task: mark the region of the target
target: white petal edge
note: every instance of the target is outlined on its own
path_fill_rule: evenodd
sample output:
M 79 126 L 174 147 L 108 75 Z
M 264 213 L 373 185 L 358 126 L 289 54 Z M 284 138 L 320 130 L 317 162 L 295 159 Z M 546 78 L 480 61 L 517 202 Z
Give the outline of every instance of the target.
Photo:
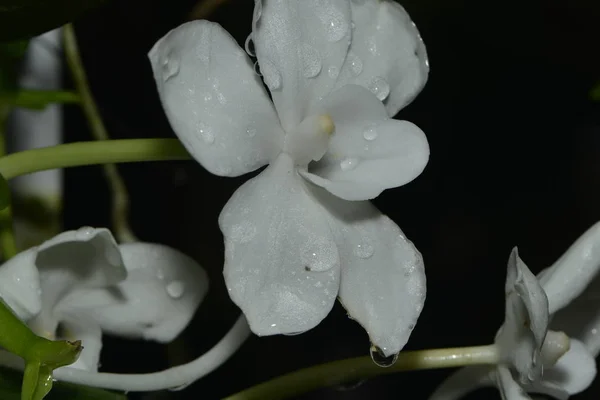
M 369 202 L 351 202 L 342 200 L 324 191 L 315 188 L 321 203 L 327 208 L 331 227 L 337 241 L 342 268 L 341 272 L 339 298 L 351 318 L 360 323 L 366 330 L 372 343 L 387 357 L 398 353 L 407 342 L 423 307 L 426 295 L 426 281 L 422 256 L 394 222 L 378 210 Z
M 600 222 L 594 225 L 590 228 L 573 243 L 569 248 L 552 266 L 545 270 L 540 275 L 540 280 L 544 289 L 548 296 L 550 313 L 552 314 L 566 306 L 583 292 L 587 286 L 597 275 L 600 268 Z
M 74 368 L 92 372 L 97 372 L 100 360 L 100 354 L 102 347 L 102 333 L 100 328 L 94 321 L 90 320 L 87 316 L 83 315 L 71 314 L 73 315 L 63 316 L 63 320 L 61 324 L 65 335 L 59 339 L 66 340 L 81 340 L 83 350 L 76 361 L 67 367 Z
M 269 162 L 280 151 L 283 134 L 275 111 L 248 57 L 231 36 L 218 24 L 202 20 L 189 22 L 172 30 L 156 43 L 149 53 L 150 60 L 161 101 L 172 128 L 191 155 L 211 173 L 222 176 L 237 176 L 257 169 Z
M 503 400 L 530 400 L 530 397 L 526 393 L 522 387 L 516 382 L 511 373 L 509 369 L 503 366 L 499 366 L 496 370 L 496 380 L 501 396 Z
M 360 2 L 351 2 L 353 23 L 355 27 L 352 33 L 352 40 L 348 55 L 335 88 L 348 84 L 358 84 L 372 91 L 380 100 L 384 101 L 388 114 L 393 117 L 402 108 L 409 104 L 423 88 L 428 79 L 429 67 L 425 46 L 417 28 L 404 8 L 394 1 L 384 0 L 368 0 Z
M 349 0 L 256 0 L 253 21 L 254 28 L 252 36 L 260 69 L 266 84 L 270 90 L 280 119 L 285 130 L 289 131 L 303 120 L 311 106 L 332 90 L 345 58 L 350 41 L 351 21 Z
M 190 257 L 177 250 L 164 245 L 145 243 L 128 243 L 119 246 L 128 274 L 127 279 L 110 288 L 89 289 L 73 291 L 63 302 L 64 306 L 61 311 L 83 313 L 100 325 L 103 331 L 126 337 L 139 338 L 161 342 L 168 342 L 174 339 L 188 324 L 208 290 L 208 277 L 203 268 Z
M 260 335 L 304 332 L 316 326 L 331 310 L 338 292 L 340 264 L 337 248 L 319 205 L 305 187 L 302 178 L 296 173 L 292 159 L 283 152 L 266 170 L 240 187 L 233 195 L 224 208 L 219 218 L 219 224 L 225 240 L 225 256 L 224 277 L 231 299 L 243 310 L 254 333 Z
M 490 379 L 490 372 L 493 367 L 479 366 L 471 366 L 461 368 L 453 373 L 444 380 L 428 398 L 430 400 L 458 400 L 473 391 L 484 387 L 495 386 L 495 382 Z
M 29 250 L 18 254 L 0 266 L 0 298 L 6 303 L 19 319 L 25 322 L 40 312 L 42 308 L 40 281 L 39 274 L 34 262 L 35 258 L 35 250 Z
M 415 125 L 407 121 L 390 120 L 380 101 L 366 89 L 356 85 L 346 85 L 325 98 L 316 108 L 314 112 L 329 114 L 334 121 L 335 131 L 331 139 L 328 151 L 320 161 L 309 165 L 309 172 L 301 172 L 307 179 L 341 198 L 348 200 L 367 200 L 378 196 L 383 190 L 403 185 L 411 181 L 421 174 L 429 159 L 429 146 L 425 134 Z

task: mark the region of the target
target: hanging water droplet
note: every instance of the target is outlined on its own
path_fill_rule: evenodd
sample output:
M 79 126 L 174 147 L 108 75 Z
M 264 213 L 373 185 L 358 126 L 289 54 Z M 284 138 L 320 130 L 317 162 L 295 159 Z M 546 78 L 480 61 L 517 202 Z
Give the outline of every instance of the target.
M 256 55 L 254 45 L 254 43 L 252 39 L 252 34 L 251 34 L 246 38 L 245 45 L 245 50 L 247 54 L 251 57 L 255 57 Z
M 362 72 L 363 68 L 363 63 L 361 59 L 357 55 L 352 52 L 348 52 L 348 60 L 350 67 L 351 70 L 354 75 L 357 76 Z
M 180 66 L 179 61 L 171 52 L 164 58 L 162 67 L 163 73 L 163 80 L 166 81 L 174 76 L 178 74 Z
M 330 66 L 328 69 L 328 76 L 333 79 L 337 79 L 339 75 L 339 68 L 335 66 Z
M 167 284 L 166 289 L 167 293 L 171 298 L 176 299 L 180 298 L 183 296 L 185 289 L 184 283 L 182 281 L 176 280 Z
M 301 47 L 301 51 L 303 64 L 303 73 L 304 77 L 308 78 L 312 78 L 317 76 L 320 72 L 322 68 L 321 58 L 318 51 L 313 47 L 307 44 L 303 44 Z
M 246 133 L 248 137 L 253 137 L 255 136 L 257 132 L 256 128 L 250 127 L 248 129 L 247 127 Z
M 371 92 L 381 101 L 385 100 L 388 96 L 390 92 L 390 87 L 386 80 L 381 77 L 375 77 L 371 82 L 368 87 Z
M 75 236 L 76 240 L 89 240 L 94 232 L 94 229 L 91 227 L 86 226 L 80 228 L 76 231 Z
M 199 122 L 197 126 L 197 130 L 199 134 L 203 141 L 207 144 L 213 144 L 215 140 L 214 134 L 213 134 L 212 130 L 203 123 Z
M 378 135 L 377 129 L 375 124 L 371 124 L 367 126 L 363 132 L 363 138 L 368 141 L 372 141 L 376 139 Z
M 367 259 L 373 256 L 374 252 L 374 246 L 368 243 L 364 242 L 365 243 L 358 244 L 354 249 L 354 255 L 358 257 L 363 259 Z
M 347 158 L 346 158 L 340 162 L 340 166 L 343 171 L 349 171 L 355 169 L 359 162 L 358 158 L 349 157 Z
M 385 356 L 382 350 L 378 347 L 372 344 L 370 348 L 370 354 L 372 359 L 375 364 L 381 367 L 390 367 L 396 362 L 398 357 L 398 353 L 389 356 Z
M 260 68 L 263 75 L 263 78 L 268 88 L 272 91 L 280 89 L 282 82 L 281 75 L 274 65 L 267 60 L 263 60 L 265 61 L 261 61 Z
M 347 34 L 348 30 L 348 23 L 346 19 L 342 13 L 338 9 L 332 6 L 320 15 L 321 20 L 325 24 L 328 40 L 332 42 L 337 42 L 341 40 Z

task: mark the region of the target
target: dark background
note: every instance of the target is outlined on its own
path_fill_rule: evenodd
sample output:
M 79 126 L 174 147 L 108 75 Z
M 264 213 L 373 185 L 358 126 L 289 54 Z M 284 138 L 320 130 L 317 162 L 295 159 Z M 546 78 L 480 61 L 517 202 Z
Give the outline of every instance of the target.
M 428 296 L 424 310 L 405 350 L 489 344 L 504 318 L 504 285 L 506 262 L 514 245 L 534 273 L 554 262 L 577 237 L 600 218 L 600 105 L 589 100 L 589 91 L 600 78 L 599 34 L 600 6 L 596 0 L 543 1 L 407 0 L 402 3 L 417 23 L 428 49 L 432 71 L 426 89 L 397 117 L 415 122 L 428 134 L 432 157 L 424 173 L 411 184 L 385 192 L 373 202 L 396 222 L 423 253 L 428 277 Z M 232 325 L 240 312 L 229 299 L 222 279 L 223 245 L 216 217 L 232 193 L 247 177 L 229 179 L 213 176 L 193 161 L 134 164 L 118 166 L 131 192 L 131 224 L 141 240 L 168 244 L 196 258 L 211 275 L 211 291 L 185 333 L 170 346 L 107 338 L 102 356 L 102 370 L 114 372 L 151 372 L 193 359 L 212 347 Z M 195 3 L 190 0 L 117 0 L 79 20 L 76 27 L 90 82 L 110 134 L 115 138 L 173 137 L 158 99 L 146 54 L 157 39 L 187 19 Z M 352 356 L 368 355 L 369 341 L 363 329 L 338 306 L 316 329 L 299 336 L 253 337 L 223 367 L 183 391 L 130 395 L 135 399 L 216 399 L 295 369 Z M 425 399 L 450 371 L 398 373 L 371 379 L 353 388 L 328 388 L 299 397 L 305 399 Z M 109 194 L 100 166 L 66 170 L 66 229 L 87 225 L 109 225 Z M 221 23 L 242 45 L 250 30 L 253 0 L 230 0 L 209 17 Z M 74 107 L 67 110 L 69 141 L 91 139 L 81 112 Z M 575 399 L 598 399 L 600 380 Z M 500 398 L 496 390 L 475 391 L 468 399 Z

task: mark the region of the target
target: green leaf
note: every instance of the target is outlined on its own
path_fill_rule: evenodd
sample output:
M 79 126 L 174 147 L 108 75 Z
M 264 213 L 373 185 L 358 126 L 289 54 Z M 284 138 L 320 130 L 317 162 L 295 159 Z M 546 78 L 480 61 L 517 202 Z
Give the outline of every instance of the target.
M 54 382 L 52 390 L 47 396 L 45 400 L 126 400 L 127 396 L 123 394 L 90 387 L 61 382 Z M 5 400 L 21 400 L 21 382 L 23 377 L 22 373 L 4 367 L 0 367 L 0 399 Z
M 6 209 L 10 204 L 10 190 L 9 185 L 6 179 L 0 174 L 0 211 Z
M 66 23 L 72 21 L 90 9 L 104 2 L 106 0 L 0 0 L 0 41 L 5 41 L 29 38 L 61 26 Z

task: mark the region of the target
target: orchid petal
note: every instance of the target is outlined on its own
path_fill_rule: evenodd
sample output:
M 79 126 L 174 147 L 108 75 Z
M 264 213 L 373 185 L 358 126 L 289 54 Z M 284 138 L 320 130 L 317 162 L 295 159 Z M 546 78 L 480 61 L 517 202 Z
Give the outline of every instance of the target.
M 319 106 L 319 111 L 331 115 L 335 125 L 335 133 L 332 135 L 328 151 L 320 161 L 309 165 L 309 172 L 301 172 L 306 178 L 337 196 L 347 200 L 362 200 L 371 199 L 379 195 L 383 190 L 403 185 L 416 178 L 426 166 L 429 156 L 429 148 L 427 140 L 423 132 L 413 124 L 407 121 L 396 121 L 389 118 L 382 104 L 368 90 L 356 85 L 347 85 L 327 96 Z
M 219 218 L 219 224 L 225 239 L 225 256 L 224 277 L 232 300 L 243 310 L 254 333 L 260 335 L 303 332 L 313 328 L 328 314 L 334 303 L 338 292 L 340 264 L 337 248 L 328 226 L 323 217 L 323 211 L 310 193 L 306 190 L 304 181 L 296 174 L 293 161 L 283 152 L 266 170 L 240 187 L 226 204 Z
M 103 331 L 121 336 L 166 342 L 173 340 L 188 324 L 208 289 L 208 279 L 204 270 L 192 259 L 179 251 L 163 245 L 144 243 L 121 244 L 120 249 L 128 274 L 128 278 L 112 288 L 89 289 L 73 291 L 63 302 L 63 311 L 84 313 L 100 325 Z
M 18 254 L 0 266 L 0 297 L 22 321 L 27 321 L 41 311 L 42 307 L 40 283 L 39 275 L 34 263 L 35 252 L 31 250 Z
M 600 223 L 596 223 L 574 242 L 566 252 L 550 267 L 540 275 L 540 280 L 544 289 L 548 296 L 550 313 L 552 314 L 566 306 L 581 294 L 592 280 L 597 275 L 600 268 Z
M 330 92 L 334 85 L 345 58 L 350 41 L 351 14 L 349 0 L 256 0 L 252 36 L 260 69 L 266 84 L 270 90 L 284 129 L 288 132 L 306 117 L 311 105 Z
M 549 317 L 548 310 L 548 300 L 545 293 L 537 279 L 519 257 L 517 249 L 514 248 L 509 258 L 505 290 L 506 294 L 506 311 L 505 322 L 497 334 L 496 341 L 501 353 L 519 374 L 520 381 L 524 384 L 536 380 L 542 373 L 542 365 L 539 359 L 540 351 L 547 333 Z
M 527 395 L 522 387 L 516 382 L 508 368 L 502 366 L 498 366 L 495 374 L 497 383 L 501 396 L 503 400 L 530 400 L 531 398 Z
M 543 378 L 542 385 L 548 388 L 557 387 L 571 395 L 576 394 L 588 388 L 593 381 L 596 375 L 596 363 L 594 357 L 582 342 L 575 339 L 571 339 L 570 344 L 570 348 L 567 353 L 563 355 L 553 367 L 545 370 Z
M 83 349 L 76 362 L 67 366 L 70 368 L 75 368 L 93 372 L 97 372 L 100 359 L 100 354 L 102 347 L 102 333 L 100 327 L 86 315 L 65 315 L 61 324 L 63 328 L 64 334 L 60 339 L 67 340 L 81 340 Z
M 213 174 L 224 176 L 237 176 L 254 170 L 268 163 L 278 152 L 283 135 L 276 113 L 248 57 L 229 34 L 220 25 L 206 21 L 195 21 L 186 23 L 171 31 L 156 43 L 149 54 L 158 90 L 164 109 L 173 129 L 191 155 Z
M 339 298 L 351 318 L 360 323 L 366 330 L 372 343 L 387 357 L 398 353 L 407 342 L 423 307 L 426 294 L 425 275 L 422 256 L 393 221 L 379 211 L 369 202 L 347 202 L 320 190 L 320 201 L 329 209 L 331 230 L 335 233 L 342 265 Z
M 352 33 L 352 40 L 348 55 L 340 74 L 336 87 L 341 87 L 346 84 L 357 84 L 369 89 L 384 102 L 389 115 L 393 117 L 398 111 L 412 101 L 424 86 L 428 78 L 429 66 L 425 46 L 416 27 L 403 7 L 394 1 L 384 0 L 368 0 L 359 2 L 351 2 L 352 18 L 355 27 Z
M 453 373 L 443 381 L 429 398 L 429 400 L 456 400 L 480 388 L 495 385 L 490 378 L 491 367 L 481 366 L 468 366 L 460 369 Z

